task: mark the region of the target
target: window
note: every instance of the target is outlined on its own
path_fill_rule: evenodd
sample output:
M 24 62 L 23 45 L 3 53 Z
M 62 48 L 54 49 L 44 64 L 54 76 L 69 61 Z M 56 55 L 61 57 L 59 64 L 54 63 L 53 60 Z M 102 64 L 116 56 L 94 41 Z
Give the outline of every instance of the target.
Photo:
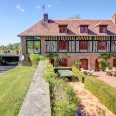
M 99 42 L 98 40 L 98 50 L 106 50 L 106 41 L 104 41 L 100 40 Z
M 59 50 L 67 50 L 68 48 L 68 41 L 66 40 L 59 40 Z
M 107 27 L 105 26 L 101 26 L 98 28 L 100 28 L 99 32 L 102 33 L 106 33 L 107 31 Z
M 40 37 L 27 37 L 26 40 L 27 53 L 29 54 L 32 53 L 40 53 L 40 45 L 41 47 L 40 42 Z
M 59 26 L 59 33 L 67 33 L 67 26 Z
M 87 50 L 88 46 L 88 41 L 85 40 L 81 40 L 80 43 L 80 50 Z
M 80 26 L 80 33 L 88 33 L 88 27 L 86 26 Z

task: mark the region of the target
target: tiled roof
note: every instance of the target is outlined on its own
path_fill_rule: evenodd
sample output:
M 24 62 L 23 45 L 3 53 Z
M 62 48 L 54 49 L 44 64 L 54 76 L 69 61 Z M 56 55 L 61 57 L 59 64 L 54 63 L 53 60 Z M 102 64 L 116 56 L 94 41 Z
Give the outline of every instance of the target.
M 85 35 L 105 35 L 103 36 L 112 35 L 116 35 L 116 24 L 114 24 L 112 20 L 89 20 L 73 19 L 70 19 L 66 20 L 49 20 L 49 22 L 48 23 L 44 23 L 43 20 L 40 21 L 25 31 L 19 34 L 18 36 L 58 36 L 62 35 L 66 36 L 70 36 Z M 103 26 L 103 23 L 107 24 L 107 33 L 98 33 L 97 28 L 96 30 L 96 25 L 100 25 L 102 24 Z M 78 26 L 83 24 L 89 24 L 88 27 L 89 30 L 88 33 L 80 33 L 78 29 Z M 67 28 L 68 30 L 68 32 L 66 33 L 59 33 L 59 29 L 58 25 L 61 24 L 68 24 Z
M 102 25 L 108 25 L 108 23 L 103 20 L 101 21 L 98 23 L 97 23 L 95 27 Z

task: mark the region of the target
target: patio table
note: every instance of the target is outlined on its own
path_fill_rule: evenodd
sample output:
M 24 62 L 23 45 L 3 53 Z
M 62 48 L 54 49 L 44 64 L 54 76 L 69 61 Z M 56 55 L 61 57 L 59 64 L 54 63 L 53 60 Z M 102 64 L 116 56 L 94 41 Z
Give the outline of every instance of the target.
M 58 70 L 58 75 L 64 77 L 69 77 L 74 76 L 73 72 L 69 70 Z
M 113 76 L 111 75 L 116 76 L 116 70 L 105 70 L 106 74 L 106 76 Z

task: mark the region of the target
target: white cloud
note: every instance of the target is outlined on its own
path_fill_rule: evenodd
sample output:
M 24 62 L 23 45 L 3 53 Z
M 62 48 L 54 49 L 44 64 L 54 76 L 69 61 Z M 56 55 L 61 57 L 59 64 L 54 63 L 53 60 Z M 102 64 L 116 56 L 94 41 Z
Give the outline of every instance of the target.
M 26 11 L 22 8 L 20 7 L 23 5 L 19 4 L 15 6 L 17 7 L 16 8 L 21 11 L 23 12 Z
M 56 2 L 58 3 L 60 1 L 57 0 Z
M 48 8 L 52 7 L 52 5 L 48 4 Z
M 40 9 L 42 7 L 39 5 L 35 7 L 38 8 Z

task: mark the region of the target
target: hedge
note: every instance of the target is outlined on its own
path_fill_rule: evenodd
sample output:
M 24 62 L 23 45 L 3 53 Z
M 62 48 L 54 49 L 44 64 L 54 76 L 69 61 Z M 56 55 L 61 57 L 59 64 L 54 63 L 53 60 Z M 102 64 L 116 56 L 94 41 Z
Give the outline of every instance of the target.
M 87 89 L 93 93 L 107 108 L 115 114 L 116 114 L 116 90 L 114 88 L 102 81 L 97 79 L 98 78 L 87 76 L 86 77 L 84 83 L 86 89 Z
M 84 74 L 75 67 L 72 67 L 72 71 L 74 74 L 76 78 L 78 78 L 79 81 L 83 83 L 84 83 L 84 80 L 86 75 Z
M 46 61 L 46 66 L 44 75 L 44 79 L 48 82 L 49 82 L 50 93 L 51 105 L 52 115 L 50 116 L 75 116 L 75 115 L 74 111 L 77 110 L 78 107 L 77 107 L 80 102 L 80 99 L 77 99 L 73 90 L 72 87 L 68 85 L 66 81 L 61 78 L 57 78 L 57 74 L 55 72 L 54 74 L 54 69 L 52 65 L 48 62 L 50 61 Z

